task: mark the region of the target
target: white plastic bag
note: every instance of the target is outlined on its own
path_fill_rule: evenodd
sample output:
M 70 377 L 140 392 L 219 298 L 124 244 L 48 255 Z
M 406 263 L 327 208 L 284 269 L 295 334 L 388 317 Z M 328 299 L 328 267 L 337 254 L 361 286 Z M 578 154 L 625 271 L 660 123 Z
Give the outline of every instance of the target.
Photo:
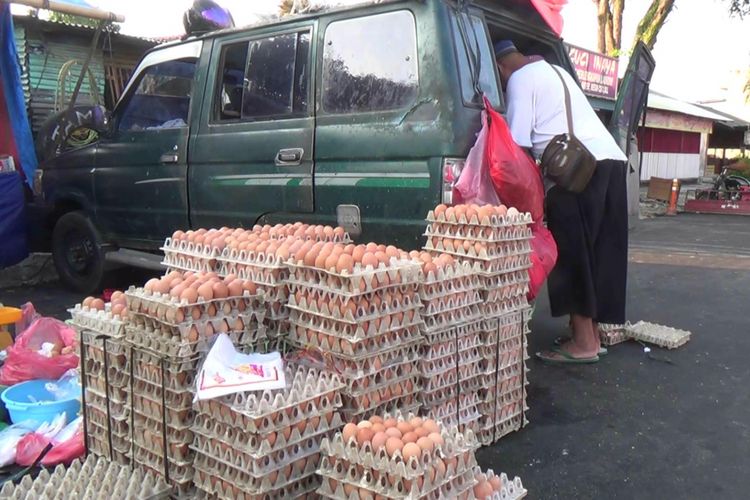
M 56 382 L 51 382 L 46 384 L 45 387 L 54 397 L 55 401 L 74 399 L 80 399 L 82 391 L 78 369 L 70 369 Z
M 15 463 L 16 457 L 16 451 L 18 443 L 24 436 L 34 431 L 24 423 L 18 423 L 10 426 L 0 431 L 0 467 L 4 467 L 11 464 Z

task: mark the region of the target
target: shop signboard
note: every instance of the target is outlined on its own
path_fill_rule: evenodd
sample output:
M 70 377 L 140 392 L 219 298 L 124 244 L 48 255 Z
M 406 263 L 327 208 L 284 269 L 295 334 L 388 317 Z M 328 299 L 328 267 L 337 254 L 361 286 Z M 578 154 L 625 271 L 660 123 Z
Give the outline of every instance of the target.
M 590 96 L 616 100 L 618 81 L 618 71 L 619 63 L 618 59 L 572 45 L 568 45 L 569 56 L 574 66 L 584 93 Z

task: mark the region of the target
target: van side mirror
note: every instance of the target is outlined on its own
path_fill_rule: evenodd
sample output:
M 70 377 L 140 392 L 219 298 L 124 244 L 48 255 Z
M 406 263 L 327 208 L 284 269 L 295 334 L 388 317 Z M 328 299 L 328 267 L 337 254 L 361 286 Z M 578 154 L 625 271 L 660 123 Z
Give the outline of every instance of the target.
M 46 159 L 59 154 L 67 150 L 85 146 L 97 141 L 102 136 L 106 136 L 110 133 L 111 125 L 111 113 L 103 106 L 97 105 L 89 106 L 76 106 L 71 109 L 66 109 L 52 116 L 42 125 L 37 138 L 37 152 L 40 160 Z

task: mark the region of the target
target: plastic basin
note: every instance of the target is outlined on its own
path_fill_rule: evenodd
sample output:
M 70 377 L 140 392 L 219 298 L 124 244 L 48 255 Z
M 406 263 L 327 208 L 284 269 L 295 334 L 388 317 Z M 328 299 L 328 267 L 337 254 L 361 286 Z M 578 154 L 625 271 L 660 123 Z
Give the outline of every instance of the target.
M 80 401 L 76 398 L 55 401 L 54 396 L 44 387 L 48 383 L 57 381 L 40 379 L 24 382 L 7 388 L 0 394 L 0 398 L 4 402 L 12 423 L 30 422 L 35 428 L 45 422 L 51 422 L 58 414 L 65 412 L 67 421 L 72 421 L 80 410 Z

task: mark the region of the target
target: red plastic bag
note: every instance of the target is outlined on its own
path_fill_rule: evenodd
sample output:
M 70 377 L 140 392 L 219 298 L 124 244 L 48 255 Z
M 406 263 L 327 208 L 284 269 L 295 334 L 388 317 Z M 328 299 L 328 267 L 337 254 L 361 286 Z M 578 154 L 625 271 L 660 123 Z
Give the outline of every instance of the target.
M 17 337 L 13 345 L 7 348 L 7 357 L 5 363 L 0 369 L 0 384 L 8 386 L 35 379 L 59 379 L 67 370 L 78 367 L 79 360 L 75 350 L 76 334 L 74 330 L 61 321 L 47 317 L 43 317 L 36 320 L 24 331 Z M 49 356 L 39 353 L 45 343 L 47 349 L 53 354 Z
M 453 204 L 474 204 L 483 205 L 487 204 L 500 205 L 500 200 L 490 177 L 490 166 L 487 160 L 487 139 L 489 131 L 486 111 L 481 112 L 482 127 L 473 146 L 468 155 L 463 169 L 453 188 Z
M 542 221 L 543 215 L 544 189 L 540 171 L 535 162 L 514 142 L 509 127 L 503 117 L 492 108 L 485 96 L 485 108 L 489 117 L 489 131 L 487 137 L 487 149 L 486 153 L 490 176 L 495 189 L 503 203 L 509 207 L 514 207 L 522 212 L 529 212 L 534 221 Z
M 16 464 L 23 466 L 29 466 L 33 464 L 45 448 L 50 442 L 50 438 L 35 432 L 33 432 L 26 435 L 18 442 L 16 454 Z
M 557 245 L 551 232 L 538 220 L 531 227 L 533 238 L 531 244 L 532 248 L 531 261 L 532 266 L 529 270 L 529 274 L 530 282 L 527 297 L 529 301 L 534 301 L 545 281 L 554 267 L 556 263 L 558 255 Z
M 81 426 L 71 438 L 59 443 L 54 444 L 53 448 L 47 453 L 41 461 L 41 464 L 47 466 L 53 466 L 61 463 L 68 464 L 75 459 L 84 455 L 85 451 L 83 428 Z

